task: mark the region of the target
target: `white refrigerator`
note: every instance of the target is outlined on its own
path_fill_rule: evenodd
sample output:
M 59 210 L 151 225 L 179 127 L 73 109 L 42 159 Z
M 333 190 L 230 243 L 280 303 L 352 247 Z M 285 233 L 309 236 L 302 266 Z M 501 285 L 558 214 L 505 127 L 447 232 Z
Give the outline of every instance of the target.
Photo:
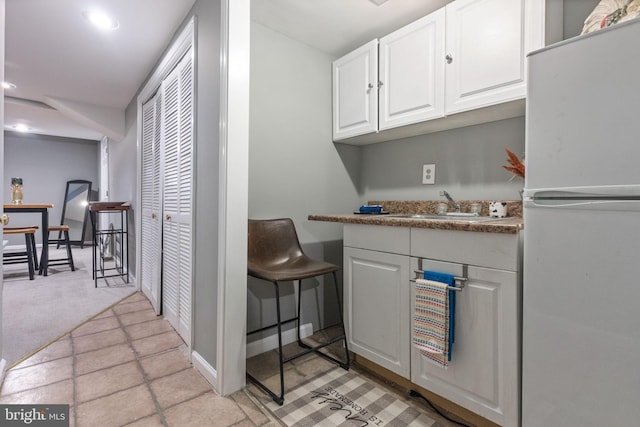
M 522 349 L 522 427 L 565 427 L 640 426 L 640 19 L 562 42 L 530 54 L 526 128 L 526 173 L 524 199 L 523 332 Z

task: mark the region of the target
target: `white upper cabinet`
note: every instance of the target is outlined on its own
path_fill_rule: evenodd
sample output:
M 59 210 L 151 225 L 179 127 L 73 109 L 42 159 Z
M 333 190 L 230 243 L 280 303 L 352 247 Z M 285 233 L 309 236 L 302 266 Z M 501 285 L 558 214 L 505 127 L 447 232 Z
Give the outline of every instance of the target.
M 529 52 L 561 39 L 562 2 L 558 0 L 458 0 L 380 39 L 378 45 L 375 40 L 333 62 L 333 140 L 355 144 L 364 144 L 397 139 L 523 115 L 525 111 L 526 81 L 526 56 Z
M 335 140 L 377 131 L 378 123 L 378 41 L 374 40 L 337 60 L 333 64 L 333 136 Z
M 525 0 L 457 0 L 446 6 L 446 108 L 447 114 L 454 113 L 512 100 L 524 98 L 526 93 L 525 66 Z
M 386 129 L 444 116 L 444 42 L 445 9 L 443 8 L 380 39 L 379 50 L 379 130 Z

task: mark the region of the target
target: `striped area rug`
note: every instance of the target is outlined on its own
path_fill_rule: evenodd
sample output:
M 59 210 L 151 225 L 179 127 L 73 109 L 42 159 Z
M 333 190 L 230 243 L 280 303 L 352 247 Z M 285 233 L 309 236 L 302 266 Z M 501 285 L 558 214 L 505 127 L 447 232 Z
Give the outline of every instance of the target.
M 411 407 L 388 392 L 380 388 L 374 383 L 357 374 L 337 367 L 290 391 L 286 391 L 284 405 L 280 406 L 271 401 L 267 406 L 283 423 L 290 427 L 322 426 L 377 427 L 388 427 L 421 426 L 437 427 L 441 425 L 425 414 Z

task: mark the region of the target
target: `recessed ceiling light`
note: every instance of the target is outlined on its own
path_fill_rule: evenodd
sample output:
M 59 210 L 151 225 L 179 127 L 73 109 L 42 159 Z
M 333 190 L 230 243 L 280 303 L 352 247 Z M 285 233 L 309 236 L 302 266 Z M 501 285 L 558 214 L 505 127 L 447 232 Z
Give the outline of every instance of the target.
M 118 21 L 110 17 L 103 12 L 95 11 L 86 11 L 82 13 L 84 17 L 95 26 L 101 29 L 107 29 L 111 30 L 115 29 L 119 27 Z
M 4 81 L 2 83 L 2 87 L 5 89 L 15 89 L 16 87 L 16 85 L 10 82 Z
M 31 131 L 31 128 L 24 124 L 18 124 L 12 126 L 13 129 L 18 132 L 27 132 Z

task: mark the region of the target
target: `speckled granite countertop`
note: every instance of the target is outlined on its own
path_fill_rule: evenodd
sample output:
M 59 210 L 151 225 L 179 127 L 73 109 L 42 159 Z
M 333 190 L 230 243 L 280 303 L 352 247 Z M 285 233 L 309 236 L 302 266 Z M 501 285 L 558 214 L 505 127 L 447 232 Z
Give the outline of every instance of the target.
M 437 207 L 441 200 L 435 201 L 369 201 L 370 205 L 380 204 L 390 214 L 313 214 L 308 216 L 308 220 L 317 221 L 338 222 L 348 224 L 360 224 L 390 226 L 452 230 L 515 234 L 524 228 L 522 216 L 522 205 L 520 201 L 507 201 L 508 217 L 491 220 L 484 220 L 477 222 L 471 222 L 448 219 L 446 217 L 434 219 L 422 219 L 394 217 L 393 214 L 437 214 Z M 471 203 L 481 203 L 480 216 L 488 216 L 488 209 L 489 201 L 473 200 L 460 202 L 462 212 L 469 212 Z

